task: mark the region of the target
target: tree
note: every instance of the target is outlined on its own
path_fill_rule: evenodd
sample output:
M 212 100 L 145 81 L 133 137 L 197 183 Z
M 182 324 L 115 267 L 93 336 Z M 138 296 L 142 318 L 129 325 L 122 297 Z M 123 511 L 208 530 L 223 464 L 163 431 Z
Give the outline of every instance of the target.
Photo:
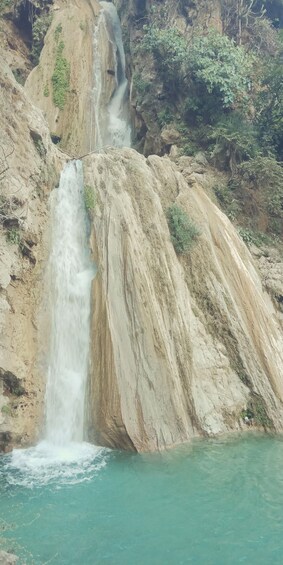
M 238 113 L 232 113 L 225 117 L 212 129 L 209 138 L 215 142 L 214 151 L 213 149 L 212 156 L 217 164 L 228 166 L 232 174 L 236 173 L 239 164 L 244 160 L 246 160 L 255 156 L 258 150 L 256 138 L 256 132 L 253 126 Z
M 262 2 L 259 8 L 258 4 L 258 0 L 221 0 L 223 27 L 224 33 L 236 40 L 238 45 L 242 45 L 243 35 L 243 31 L 249 28 L 256 19 L 264 17 L 266 11 Z
M 187 67 L 189 73 L 195 81 L 200 83 L 205 86 L 208 94 L 212 94 L 217 97 L 224 108 L 232 108 L 244 102 L 247 96 L 251 86 L 251 82 L 253 58 L 246 53 L 241 47 L 237 46 L 226 36 L 224 36 L 215 30 L 211 29 L 207 35 L 202 35 L 195 37 L 187 53 Z

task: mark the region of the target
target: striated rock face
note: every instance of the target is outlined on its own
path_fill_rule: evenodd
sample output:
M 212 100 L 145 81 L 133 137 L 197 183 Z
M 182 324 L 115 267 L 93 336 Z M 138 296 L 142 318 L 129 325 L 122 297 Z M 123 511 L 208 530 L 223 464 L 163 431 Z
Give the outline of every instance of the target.
M 30 444 L 38 433 L 43 412 L 44 378 L 38 363 L 40 347 L 38 340 L 39 313 L 42 300 L 43 280 L 43 268 L 48 246 L 47 237 L 48 217 L 47 198 L 50 190 L 56 183 L 57 174 L 61 168 L 62 163 L 51 141 L 49 133 L 40 111 L 29 102 L 22 87 L 17 83 L 5 61 L 4 54 L 0 48 L 1 115 L 0 120 L 0 266 L 0 450 L 9 450 L 13 446 Z
M 115 67 L 113 57 L 113 49 L 109 40 L 108 31 L 105 26 L 99 26 L 98 36 L 93 35 L 97 24 L 100 9 L 99 2 L 95 0 L 74 1 L 61 3 L 54 12 L 51 26 L 45 38 L 45 44 L 41 54 L 39 65 L 30 73 L 25 85 L 26 90 L 32 101 L 42 109 L 49 125 L 50 131 L 54 138 L 61 141 L 60 146 L 72 156 L 79 157 L 93 149 L 94 132 L 96 119 L 93 92 L 100 88 L 102 93 L 99 111 L 103 113 L 110 99 L 115 87 Z M 62 71 L 62 64 L 67 66 L 67 81 L 65 89 L 54 84 L 54 73 L 56 73 L 56 63 L 59 76 Z M 104 72 L 99 85 L 95 84 L 95 78 L 92 66 L 98 62 L 93 58 L 99 56 L 100 61 L 97 67 L 101 66 Z
M 45 38 L 45 44 L 41 54 L 39 64 L 30 74 L 25 85 L 26 90 L 32 101 L 42 109 L 49 125 L 50 132 L 61 140 L 61 147 L 70 152 L 71 155 L 78 156 L 89 150 L 90 120 L 89 121 L 91 99 L 90 95 L 92 87 L 92 51 L 93 47 L 92 38 L 92 30 L 95 16 L 99 13 L 99 7 L 96 0 L 79 2 L 61 2 L 55 7 L 51 26 Z M 60 86 L 54 86 L 52 79 L 55 71 L 56 58 L 59 64 L 58 70 Z M 66 79 L 65 88 L 63 85 Z M 54 90 L 56 91 L 54 99 Z
M 251 408 L 254 415 L 253 425 L 283 430 L 283 345 L 277 315 L 269 298 L 264 292 L 250 253 L 227 218 L 210 200 L 197 182 L 191 187 L 168 158 L 153 156 L 146 159 L 132 150 L 110 150 L 105 154 L 90 156 L 85 161 L 86 183 L 94 188 L 97 199 L 92 234 L 92 246 L 99 271 L 93 285 L 93 310 L 91 335 L 90 430 L 95 441 L 106 445 L 143 451 L 161 449 L 203 434 L 209 435 L 237 430 L 245 427 L 242 411 Z M 203 231 L 197 244 L 187 256 L 177 256 L 171 242 L 165 214 L 167 207 L 175 202 L 182 206 Z

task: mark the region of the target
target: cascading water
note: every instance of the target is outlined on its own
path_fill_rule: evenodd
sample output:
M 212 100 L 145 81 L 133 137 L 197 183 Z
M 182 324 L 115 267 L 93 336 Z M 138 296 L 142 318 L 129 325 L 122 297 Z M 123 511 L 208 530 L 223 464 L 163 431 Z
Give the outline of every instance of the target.
M 48 285 L 51 316 L 51 337 L 46 395 L 46 439 L 54 444 L 65 445 L 73 441 L 83 442 L 85 390 L 88 366 L 90 301 L 91 281 L 94 275 L 94 268 L 89 255 L 86 234 L 87 219 L 83 196 L 83 179 L 82 162 L 69 162 L 62 173 L 59 189 L 53 193 L 52 205 L 53 211 L 52 250 L 49 262 Z
M 46 393 L 46 420 L 45 439 L 35 447 L 25 450 L 13 450 L 11 465 L 25 474 L 15 480 L 26 485 L 41 484 L 60 477 L 64 481 L 84 480 L 87 473 L 96 469 L 104 463 L 101 457 L 103 450 L 84 442 L 84 419 L 85 393 L 88 370 L 89 332 L 91 284 L 96 269 L 91 261 L 87 240 L 87 218 L 83 195 L 84 194 L 82 162 L 73 160 L 66 165 L 61 175 L 59 188 L 53 191 L 51 199 L 52 225 L 51 251 L 47 272 L 47 288 L 50 318 L 50 344 L 49 348 Z
M 60 479 L 64 482 L 77 482 L 86 478 L 105 463 L 105 450 L 84 442 L 85 393 L 88 369 L 89 330 L 91 284 L 95 270 L 90 258 L 87 240 L 87 218 L 83 195 L 83 176 L 82 163 L 78 161 L 70 161 L 62 172 L 59 188 L 53 191 L 51 200 L 52 220 L 52 231 L 51 252 L 47 272 L 47 290 L 49 299 L 50 325 L 50 343 L 48 361 L 46 392 L 46 422 L 44 440 L 34 447 L 24 450 L 14 450 L 8 465 L 13 469 L 10 481 L 30 486 Z M 125 74 L 125 58 L 120 24 L 116 9 L 112 3 L 101 2 L 101 9 L 94 35 L 94 78 L 95 86 L 92 93 L 92 99 L 95 122 L 95 132 L 91 132 L 91 148 L 99 149 L 107 145 L 119 146 L 130 146 L 131 134 L 129 118 L 127 92 L 128 86 Z M 102 102 L 103 86 L 103 77 L 107 72 L 101 54 L 102 29 L 110 45 L 115 65 L 115 87 L 110 101 L 105 109 Z M 15 473 L 15 469 L 19 472 L 19 477 Z
M 92 94 L 92 114 L 94 113 L 94 121 L 92 116 L 92 120 L 95 126 L 95 133 L 91 135 L 90 150 L 95 149 L 100 149 L 109 145 L 117 147 L 129 147 L 131 144 L 131 130 L 129 117 L 128 98 L 127 94 L 128 90 L 128 82 L 126 78 L 126 67 L 125 58 L 120 21 L 115 6 L 110 2 L 100 1 L 101 10 L 94 33 L 94 54 L 93 58 L 94 62 L 94 86 Z M 114 62 L 115 84 L 116 85 L 109 104 L 105 107 L 102 99 L 105 94 L 103 87 L 106 74 L 108 70 L 105 66 L 101 44 L 106 35 L 112 51 L 112 58 Z

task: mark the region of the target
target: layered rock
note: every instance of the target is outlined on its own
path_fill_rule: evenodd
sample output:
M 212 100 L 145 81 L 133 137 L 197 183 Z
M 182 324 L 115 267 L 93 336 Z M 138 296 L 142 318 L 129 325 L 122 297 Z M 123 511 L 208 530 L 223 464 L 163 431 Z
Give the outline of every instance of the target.
M 115 86 L 115 66 L 113 56 L 113 49 L 105 26 L 100 26 L 97 38 L 94 32 L 97 25 L 100 9 L 99 2 L 95 0 L 73 1 L 67 3 L 61 2 L 54 10 L 52 23 L 45 39 L 45 44 L 41 54 L 39 64 L 30 74 L 26 82 L 25 88 L 32 101 L 42 109 L 49 125 L 50 131 L 56 143 L 60 140 L 60 147 L 76 158 L 93 149 L 93 142 L 95 135 L 96 112 L 103 112 L 111 97 Z M 53 74 L 58 72 L 64 72 L 63 82 L 67 76 L 65 88 L 61 89 L 61 98 Z M 95 83 L 94 65 L 101 66 L 104 72 L 99 85 Z M 99 87 L 102 93 L 100 108 L 95 108 L 95 93 Z M 99 62 L 93 58 L 98 56 L 97 45 L 99 46 Z
M 61 169 L 62 163 L 51 141 L 48 129 L 39 110 L 29 102 L 22 87 L 17 83 L 11 71 L 4 61 L 4 53 L 0 51 L 1 65 L 0 77 L 1 89 L 1 105 L 0 128 L 1 132 L 0 221 L 0 413 L 0 451 L 9 449 L 13 446 L 31 444 L 40 428 L 40 422 L 43 414 L 44 372 L 38 365 L 40 347 L 38 343 L 39 307 L 43 298 L 42 288 L 43 268 L 48 249 L 47 233 L 48 219 L 47 197 L 51 188 L 56 184 L 57 173 Z
M 177 444 L 199 435 L 210 435 L 243 429 L 244 413 L 255 414 L 248 423 L 260 427 L 283 431 L 283 378 L 283 345 L 277 315 L 268 296 L 264 291 L 250 253 L 225 215 L 213 204 L 197 182 L 191 187 L 169 159 L 152 156 L 146 159 L 132 150 L 111 150 L 104 154 L 88 157 L 85 161 L 86 182 L 95 190 L 97 202 L 93 221 L 92 244 L 98 271 L 93 287 L 93 311 L 91 337 L 92 344 L 90 390 L 91 418 L 90 428 L 94 440 L 105 445 L 142 451 L 160 449 Z M 182 206 L 200 227 L 202 233 L 197 244 L 188 255 L 177 256 L 172 245 L 165 214 L 168 207 L 175 202 Z

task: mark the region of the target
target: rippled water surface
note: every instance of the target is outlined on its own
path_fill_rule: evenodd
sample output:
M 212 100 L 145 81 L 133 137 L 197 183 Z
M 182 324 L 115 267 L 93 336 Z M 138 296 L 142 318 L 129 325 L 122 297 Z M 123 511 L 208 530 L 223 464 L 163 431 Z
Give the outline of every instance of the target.
M 240 563 L 263 565 L 283 563 L 283 442 L 281 438 L 247 437 L 228 441 L 202 441 L 158 455 L 139 455 L 105 451 L 93 452 L 93 460 L 88 453 L 79 466 L 65 452 L 58 463 L 53 462 L 49 470 L 38 471 L 38 453 L 34 462 L 27 464 L 20 454 L 0 458 L 0 548 L 16 552 L 26 564 L 89 565 L 103 564 L 136 565 L 197 564 L 226 565 Z

